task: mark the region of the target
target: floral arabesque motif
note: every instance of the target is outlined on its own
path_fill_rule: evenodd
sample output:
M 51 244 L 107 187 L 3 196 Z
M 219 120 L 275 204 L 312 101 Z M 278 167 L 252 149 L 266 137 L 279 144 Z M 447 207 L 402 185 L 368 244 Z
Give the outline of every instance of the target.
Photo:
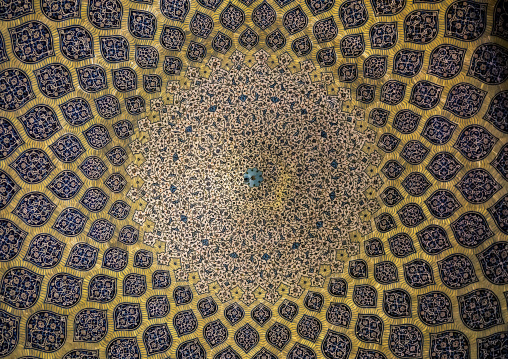
M 276 301 L 280 295 L 275 290 L 283 283 L 290 287 L 290 295 L 299 296 L 302 290 L 297 281 L 303 276 L 308 276 L 320 286 L 323 280 L 316 270 L 321 264 L 329 264 L 335 272 L 342 270 L 342 264 L 336 257 L 337 250 L 344 249 L 353 254 L 357 246 L 349 241 L 348 232 L 356 230 L 367 234 L 371 224 L 359 220 L 361 210 L 374 210 L 378 205 L 364 197 L 363 192 L 369 187 L 379 188 L 382 182 L 378 176 L 368 177 L 365 171 L 367 165 L 380 163 L 377 151 L 370 155 L 360 150 L 364 143 L 374 142 L 373 131 L 357 132 L 353 126 L 364 114 L 358 108 L 351 113 L 340 112 L 333 104 L 349 98 L 346 92 L 335 98 L 326 94 L 325 80 L 312 83 L 308 74 L 314 69 L 309 62 L 302 63 L 302 72 L 291 74 L 287 67 L 290 59 L 282 55 L 277 67 L 272 69 L 266 65 L 267 54 L 261 51 L 256 54 L 258 63 L 251 68 L 243 64 L 243 54 L 236 52 L 232 57 L 235 67 L 229 71 L 220 68 L 220 61 L 213 57 L 208 64 L 213 71 L 208 79 L 200 78 L 195 69 L 188 69 L 187 76 L 201 84 L 182 91 L 176 83 L 170 88 L 176 104 L 160 108 L 161 121 L 154 124 L 143 118 L 138 124 L 140 130 L 149 134 L 150 140 L 142 145 L 138 138 L 131 143 L 133 153 L 144 153 L 145 161 L 142 165 L 130 164 L 126 170 L 131 177 L 141 177 L 145 183 L 139 188 L 131 188 L 128 195 L 133 201 L 142 198 L 149 204 L 144 211 L 135 211 L 133 219 L 140 224 L 148 220 L 155 223 L 154 231 L 148 234 L 150 244 L 158 239 L 166 243 L 166 253 L 159 253 L 159 262 L 165 264 L 173 257 L 182 259 L 182 268 L 176 272 L 177 279 L 183 278 L 190 272 L 198 272 L 201 280 L 196 286 L 198 293 L 207 292 L 209 282 L 218 281 L 221 286 L 220 299 L 228 301 L 231 288 L 240 287 L 245 293 L 241 300 L 251 303 L 254 299 L 253 291 L 260 286 L 267 290 L 267 301 Z M 243 175 L 249 167 L 263 171 L 263 181 L 256 189 L 243 185 Z M 210 158 L 210 172 L 203 176 L 198 165 L 205 158 Z M 311 101 L 302 101 L 295 93 L 309 90 Z M 338 148 L 334 140 L 340 137 L 352 137 L 354 141 L 341 143 Z M 298 149 L 309 148 L 309 157 L 297 157 Z M 201 102 L 201 91 L 209 92 L 205 107 Z M 189 151 L 181 151 L 181 140 L 187 144 Z M 303 267 L 295 263 L 308 255 Z M 322 188 L 333 188 L 333 193 L 325 193 Z M 329 104 L 318 109 L 317 101 Z M 235 274 L 226 268 L 240 268 Z M 282 216 L 279 211 L 282 207 L 287 209 Z M 300 102 L 295 108 L 293 101 Z

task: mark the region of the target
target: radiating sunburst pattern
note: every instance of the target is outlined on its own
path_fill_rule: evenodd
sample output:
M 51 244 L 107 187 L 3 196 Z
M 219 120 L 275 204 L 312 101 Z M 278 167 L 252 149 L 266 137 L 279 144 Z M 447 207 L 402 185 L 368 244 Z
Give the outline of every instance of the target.
M 146 0 L 2 0 L 0 12 L 0 357 L 85 359 L 202 358 L 372 359 L 408 358 L 504 359 L 508 350 L 508 141 L 508 1 L 308 0 Z

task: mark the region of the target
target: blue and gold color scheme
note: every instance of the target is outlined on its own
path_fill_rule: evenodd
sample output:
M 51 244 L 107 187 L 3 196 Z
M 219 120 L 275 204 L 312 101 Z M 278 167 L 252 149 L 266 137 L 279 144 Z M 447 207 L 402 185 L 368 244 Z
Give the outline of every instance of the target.
M 419 359 L 507 359 L 508 346 L 508 0 L 0 0 L 0 358 L 29 359 L 234 359 Z

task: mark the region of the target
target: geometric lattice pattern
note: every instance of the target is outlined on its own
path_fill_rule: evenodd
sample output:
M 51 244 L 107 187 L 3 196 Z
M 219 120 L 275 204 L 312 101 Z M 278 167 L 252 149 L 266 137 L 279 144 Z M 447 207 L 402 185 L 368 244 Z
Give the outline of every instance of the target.
M 128 359 L 155 358 L 266 358 L 311 359 L 456 358 L 505 359 L 508 351 L 508 1 L 302 0 L 19 0 L 0 3 L 0 358 Z

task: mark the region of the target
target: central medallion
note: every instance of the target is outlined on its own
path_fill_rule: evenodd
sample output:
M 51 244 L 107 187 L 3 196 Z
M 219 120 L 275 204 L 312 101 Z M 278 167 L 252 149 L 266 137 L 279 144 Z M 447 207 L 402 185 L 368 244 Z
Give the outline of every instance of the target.
M 248 187 L 259 187 L 261 183 L 263 180 L 262 174 L 263 172 L 258 170 L 257 168 L 251 168 L 247 170 L 247 171 L 244 175 L 244 182 L 250 186 Z

